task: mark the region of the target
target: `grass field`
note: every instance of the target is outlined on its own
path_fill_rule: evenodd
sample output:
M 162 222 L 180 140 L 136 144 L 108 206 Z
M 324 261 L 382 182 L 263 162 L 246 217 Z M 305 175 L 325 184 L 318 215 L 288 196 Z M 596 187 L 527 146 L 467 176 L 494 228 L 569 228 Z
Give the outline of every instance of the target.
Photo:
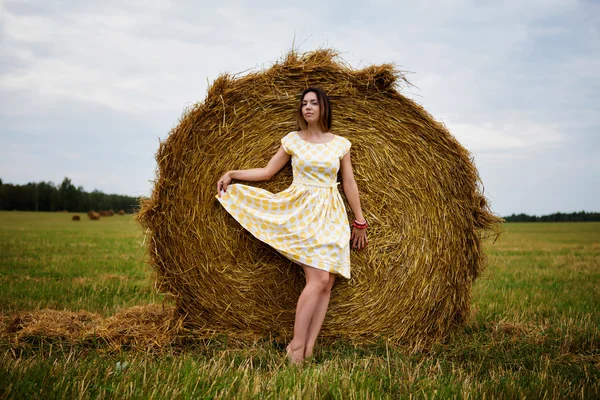
M 156 353 L 133 350 L 112 351 L 100 346 L 75 345 L 53 340 L 16 344 L 2 334 L 0 345 L 0 398 L 7 398 L 322 398 L 359 399 L 382 398 L 600 398 L 600 223 L 504 224 L 505 232 L 494 245 L 487 245 L 489 267 L 474 286 L 473 315 L 467 325 L 458 329 L 443 343 L 437 344 L 428 353 L 410 354 L 384 344 L 356 347 L 347 342 L 337 341 L 320 348 L 312 361 L 300 369 L 287 365 L 278 344 L 267 341 L 244 345 L 232 344 L 222 337 Z M 131 216 L 116 216 L 95 221 L 71 222 L 71 214 L 0 212 L 0 310 L 4 326 L 16 313 L 47 308 L 76 311 L 86 310 L 106 317 L 129 307 L 163 302 L 152 290 L 151 272 L 144 263 L 144 251 L 141 247 L 142 236 Z

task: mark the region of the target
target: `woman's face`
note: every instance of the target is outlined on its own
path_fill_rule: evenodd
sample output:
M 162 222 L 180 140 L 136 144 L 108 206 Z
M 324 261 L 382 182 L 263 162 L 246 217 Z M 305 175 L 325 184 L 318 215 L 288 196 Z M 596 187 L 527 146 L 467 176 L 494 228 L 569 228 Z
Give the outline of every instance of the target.
M 302 104 L 302 114 L 307 123 L 315 123 L 319 121 L 320 114 L 320 110 L 318 100 L 316 93 L 312 92 L 307 92 L 304 97 Z

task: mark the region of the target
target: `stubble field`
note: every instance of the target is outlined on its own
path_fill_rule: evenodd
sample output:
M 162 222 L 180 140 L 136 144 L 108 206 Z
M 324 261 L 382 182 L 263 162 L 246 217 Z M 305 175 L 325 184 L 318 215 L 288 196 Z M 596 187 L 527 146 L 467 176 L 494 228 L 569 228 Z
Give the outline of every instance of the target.
M 301 369 L 287 365 L 281 351 L 283 345 L 267 339 L 248 344 L 230 340 L 225 334 L 156 351 L 110 347 L 88 341 L 72 342 L 41 334 L 18 341 L 8 328 L 18 315 L 42 309 L 91 312 L 105 318 L 134 306 L 162 303 L 162 297 L 153 291 L 150 269 L 144 263 L 141 232 L 131 216 L 116 216 L 94 221 L 71 222 L 71 213 L 46 213 L 0 212 L 0 384 L 0 398 L 333 398 L 348 399 L 399 398 L 600 398 L 600 223 L 556 223 L 504 224 L 504 234 L 486 249 L 490 265 L 473 287 L 473 312 L 469 322 L 426 353 L 411 354 L 382 342 L 360 348 L 343 341 L 331 341 L 318 348 L 314 358 Z

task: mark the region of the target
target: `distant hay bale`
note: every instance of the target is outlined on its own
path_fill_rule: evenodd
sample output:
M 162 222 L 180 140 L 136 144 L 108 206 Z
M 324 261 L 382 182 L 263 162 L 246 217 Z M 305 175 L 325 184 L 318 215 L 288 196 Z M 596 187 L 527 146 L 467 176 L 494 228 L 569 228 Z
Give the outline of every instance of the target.
M 122 209 L 118 211 L 118 215 L 123 216 L 125 215 L 125 211 Z
M 90 220 L 99 220 L 100 218 L 100 214 L 92 210 L 90 211 L 89 211 L 87 215 Z
M 73 217 L 72 215 L 72 220 L 75 221 L 80 221 L 80 216 L 78 215 L 74 215 Z
M 110 209 L 107 211 L 108 216 L 114 216 L 115 213 L 114 210 Z
M 308 86 L 322 87 L 330 96 L 333 107 L 333 132 L 352 141 L 352 160 L 364 212 L 370 224 L 368 250 L 351 252 L 352 280 L 337 279 L 321 335 L 347 338 L 359 343 L 383 338 L 421 349 L 446 336 L 455 325 L 463 323 L 469 313 L 472 283 L 484 266 L 483 238 L 490 229 L 495 230 L 500 219 L 492 214 L 482 193 L 479 176 L 469 154 L 448 131 L 444 125 L 434 120 L 421 106 L 396 91 L 406 79 L 389 64 L 355 70 L 338 61 L 333 51 L 322 50 L 302 55 L 292 53 L 268 70 L 237 77 L 223 74 L 209 89 L 205 100 L 189 108 L 156 153 L 158 170 L 151 198 L 142 200 L 137 219 L 146 232 L 151 264 L 156 273 L 157 288 L 174 296 L 179 315 L 186 315 L 186 325 L 231 332 L 253 332 L 259 335 L 291 336 L 296 302 L 305 282 L 300 268 L 243 229 L 215 199 L 217 179 L 227 170 L 263 167 L 278 149 L 282 136 L 295 129 L 294 114 L 300 92 Z M 269 182 L 248 183 L 277 193 L 291 185 L 291 168 L 289 164 Z
M 104 210 L 101 210 L 98 212 L 101 217 L 105 217 L 109 216 L 109 215 L 108 211 Z

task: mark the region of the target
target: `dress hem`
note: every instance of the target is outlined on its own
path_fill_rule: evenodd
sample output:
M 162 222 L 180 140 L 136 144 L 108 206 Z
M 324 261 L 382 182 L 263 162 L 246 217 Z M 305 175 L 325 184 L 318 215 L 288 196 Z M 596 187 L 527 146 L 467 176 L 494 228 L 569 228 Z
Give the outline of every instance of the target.
M 338 275 L 347 279 L 350 279 L 350 270 L 347 276 L 338 270 L 340 269 L 335 267 L 331 261 L 322 258 L 316 257 L 311 257 L 318 263 L 320 262 L 328 266 L 332 266 L 331 271 L 325 268 L 321 268 L 317 265 L 311 265 L 301 260 L 306 258 L 304 257 L 295 255 L 284 250 L 277 248 L 267 241 L 266 242 L 267 238 L 262 238 L 258 236 L 250 229 L 235 215 L 231 211 L 228 206 L 228 203 L 223 201 L 217 194 L 215 197 L 228 213 L 230 215 L 247 231 L 253 235 L 253 236 L 271 247 L 279 253 L 288 259 L 293 262 L 299 262 L 307 266 Z

